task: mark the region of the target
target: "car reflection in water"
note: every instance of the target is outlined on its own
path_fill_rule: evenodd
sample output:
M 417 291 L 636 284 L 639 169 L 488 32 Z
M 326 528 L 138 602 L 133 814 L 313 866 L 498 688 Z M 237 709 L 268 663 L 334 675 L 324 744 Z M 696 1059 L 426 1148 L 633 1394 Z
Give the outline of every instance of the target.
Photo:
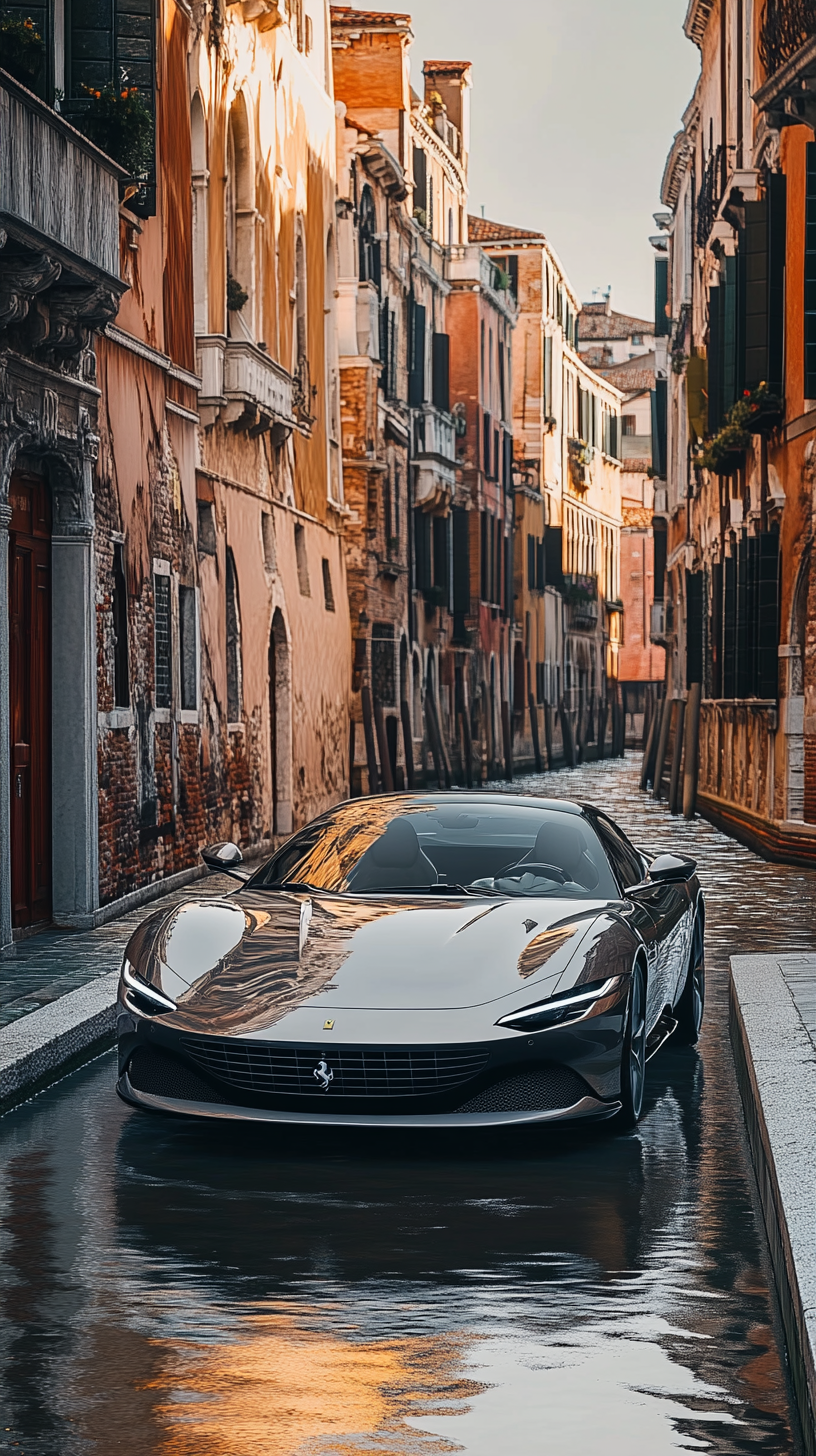
M 767 1324 L 767 1295 L 745 1210 L 708 1201 L 709 1158 L 728 1155 L 701 1145 L 702 1063 L 694 1053 L 667 1053 L 649 1084 L 649 1101 L 638 1133 L 615 1141 L 588 1131 L 485 1140 L 480 1158 L 458 1156 L 453 1143 L 391 1148 L 380 1137 L 258 1136 L 254 1130 L 186 1127 L 126 1115 L 117 1150 L 116 1216 L 124 1282 L 117 1304 L 132 1307 L 131 1330 L 142 1330 L 151 1353 L 152 1422 L 162 1430 L 161 1452 L 295 1453 L 319 1448 L 346 1453 L 439 1451 L 495 1452 L 508 1441 L 520 1452 L 538 1451 L 545 1435 L 554 1452 L 664 1452 L 694 1447 L 719 1453 L 792 1450 L 784 1416 L 786 1399 Z

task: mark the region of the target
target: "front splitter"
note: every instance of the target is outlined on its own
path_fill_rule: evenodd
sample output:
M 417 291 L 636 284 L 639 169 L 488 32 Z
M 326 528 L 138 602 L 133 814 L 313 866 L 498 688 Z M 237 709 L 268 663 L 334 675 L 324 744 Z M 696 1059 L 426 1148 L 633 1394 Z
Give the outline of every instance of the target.
M 414 1130 L 498 1128 L 575 1120 L 606 1120 L 620 1111 L 620 1102 L 608 1103 L 587 1095 L 567 1108 L 545 1111 L 478 1113 L 454 1113 L 427 1115 L 361 1115 L 342 1113 L 302 1113 L 230 1106 L 219 1103 L 196 1102 L 157 1096 L 133 1088 L 125 1071 L 117 1083 L 117 1091 L 125 1102 L 145 1110 L 198 1118 L 323 1128 L 394 1129 Z

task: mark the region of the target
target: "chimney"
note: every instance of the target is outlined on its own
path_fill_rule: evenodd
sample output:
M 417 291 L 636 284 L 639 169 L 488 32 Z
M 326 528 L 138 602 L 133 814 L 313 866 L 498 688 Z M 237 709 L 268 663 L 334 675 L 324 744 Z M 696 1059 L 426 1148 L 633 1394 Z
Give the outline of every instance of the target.
M 424 99 L 428 104 L 434 92 L 439 95 L 446 109 L 448 119 L 458 130 L 462 139 L 462 161 L 466 168 L 469 151 L 470 115 L 469 94 L 472 83 L 471 79 L 472 63 L 468 61 L 425 61 L 423 68 L 425 86 Z

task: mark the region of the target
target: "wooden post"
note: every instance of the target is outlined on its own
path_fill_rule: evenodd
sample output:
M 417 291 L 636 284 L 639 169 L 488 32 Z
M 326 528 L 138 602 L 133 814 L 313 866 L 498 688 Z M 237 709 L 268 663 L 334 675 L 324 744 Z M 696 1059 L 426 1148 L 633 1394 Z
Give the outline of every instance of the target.
M 545 701 L 543 706 L 544 728 L 547 769 L 552 772 L 553 766 L 552 729 L 552 720 L 550 704 Z
M 652 785 L 652 796 L 656 799 L 660 799 L 660 790 L 670 729 L 672 708 L 672 700 L 667 692 L 663 702 L 663 709 L 661 713 L 653 780 Z
M 349 797 L 354 797 L 354 774 L 356 747 L 356 723 L 353 717 L 350 720 L 349 749 Z
M 649 728 L 642 760 L 640 780 L 640 790 L 645 791 L 648 785 L 651 770 L 655 757 L 656 739 L 660 715 L 656 705 L 650 716 Z
M 361 701 L 363 716 L 363 723 L 369 781 L 369 794 L 377 794 L 380 790 L 380 784 L 374 737 L 372 704 L 370 689 L 367 685 L 363 685 L 361 692 Z
M 677 703 L 675 727 L 675 735 L 673 749 L 669 797 L 669 807 L 672 814 L 680 813 L 681 801 L 681 771 L 683 755 L 683 734 L 686 704 L 681 698 Z
M 446 783 L 444 761 L 438 723 L 433 698 L 430 692 L 426 692 L 424 701 L 433 758 L 439 788 L 444 789 L 450 785 Z
M 562 697 L 559 702 L 559 714 L 561 725 L 564 754 L 567 766 L 574 767 L 576 762 L 574 742 L 572 732 L 572 726 Z
M 607 694 L 604 694 L 603 698 L 599 701 L 598 714 L 597 749 L 597 756 L 600 761 L 605 757 L 606 733 L 609 707 Z
M 693 818 L 695 813 L 699 770 L 699 729 L 702 689 L 701 683 L 695 683 L 690 686 L 686 723 L 685 748 L 685 768 L 683 784 L 683 800 L 682 807 L 684 816 L 688 819 Z
M 415 786 L 412 728 L 409 705 L 406 699 L 402 698 L 400 706 L 404 753 L 406 768 L 406 787 L 411 791 Z
M 394 793 L 394 781 L 385 727 L 383 709 L 379 701 L 375 699 L 373 710 L 383 789 L 387 793 Z
M 464 763 L 466 787 L 473 788 L 473 751 L 471 729 L 469 715 L 466 707 L 462 706 L 460 710 L 464 752 Z
M 504 764 L 505 778 L 508 782 L 513 780 L 512 746 L 509 704 L 507 699 L 503 698 L 501 704 L 501 715 L 504 757 Z
M 578 709 L 575 733 L 575 759 L 578 764 L 582 763 L 584 758 L 585 708 L 584 691 L 579 687 L 578 700 Z
M 539 729 L 537 715 L 537 710 L 534 697 L 531 691 L 528 697 L 532 738 L 536 773 L 542 773 L 542 761 L 539 737 Z

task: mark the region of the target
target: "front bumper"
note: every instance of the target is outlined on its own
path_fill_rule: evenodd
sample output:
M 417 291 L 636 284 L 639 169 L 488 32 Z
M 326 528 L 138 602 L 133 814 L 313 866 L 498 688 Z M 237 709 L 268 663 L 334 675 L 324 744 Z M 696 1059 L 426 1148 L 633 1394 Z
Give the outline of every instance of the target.
M 613 1117 L 620 1109 L 620 1101 L 609 1102 L 587 1095 L 569 1107 L 555 1110 L 478 1113 L 455 1112 L 432 1114 L 368 1114 L 300 1112 L 192 1101 L 160 1096 L 134 1089 L 125 1070 L 117 1084 L 117 1092 L 124 1101 L 143 1110 L 195 1118 L 304 1127 L 397 1130 L 456 1130 L 520 1127 L 536 1124 L 578 1120 L 603 1120 Z

